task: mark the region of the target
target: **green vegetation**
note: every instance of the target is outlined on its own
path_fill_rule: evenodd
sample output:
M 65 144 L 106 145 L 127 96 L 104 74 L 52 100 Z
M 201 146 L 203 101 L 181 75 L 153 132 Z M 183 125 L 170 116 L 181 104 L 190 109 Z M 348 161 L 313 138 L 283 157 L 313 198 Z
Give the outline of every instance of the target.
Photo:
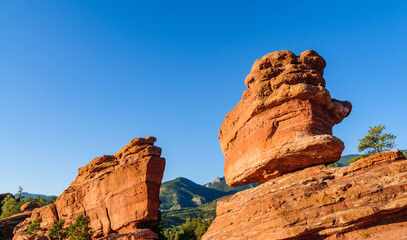
M 90 220 L 88 216 L 84 216 L 81 214 L 76 218 L 74 223 L 70 223 L 67 229 L 66 228 L 66 233 L 69 238 L 69 240 L 91 240 L 91 238 L 94 232 L 93 232 L 89 226 Z
M 160 240 L 200 240 L 209 227 L 212 221 L 213 220 L 203 220 L 199 217 L 191 220 L 189 218 L 185 223 L 180 226 L 174 227 L 175 228 L 170 228 L 160 232 Z
M 44 229 L 40 227 L 40 223 L 38 219 L 39 218 L 35 218 L 35 220 L 29 225 L 27 230 L 20 235 L 27 235 L 35 237 L 39 235 L 42 236 L 45 234 L 46 229 Z M 40 232 L 39 234 L 37 233 Z
M 339 167 L 339 164 L 336 162 L 333 163 L 326 166 L 330 167 Z
M 0 203 L 0 219 L 6 218 L 15 214 L 19 213 L 22 205 L 29 202 L 33 202 L 37 203 L 40 207 L 53 203 L 56 199 L 55 195 L 48 200 L 47 200 L 43 197 L 38 196 L 34 198 L 30 197 L 31 196 L 24 197 L 23 189 L 20 185 L 19 188 L 18 192 L 15 197 L 11 195 L 12 194 L 6 196 Z
M 349 166 L 350 163 L 349 162 L 354 158 L 360 155 L 358 154 L 349 154 L 351 155 L 346 155 L 341 157 L 339 161 L 337 161 L 339 168 L 340 167 Z
M 217 190 L 204 187 L 189 180 L 185 178 L 180 177 L 168 182 L 163 183 L 160 190 L 160 198 L 161 202 L 160 209 L 163 210 L 174 210 L 186 208 L 195 207 L 205 203 L 210 202 L 228 194 L 224 192 Z
M 63 228 L 64 224 L 64 220 L 61 220 L 56 223 L 55 222 L 49 232 L 48 237 L 52 240 L 60 240 L 64 239 L 75 240 L 91 240 L 93 233 L 92 229 L 89 226 L 90 221 L 89 217 L 79 214 L 73 223 L 70 223 L 67 228 Z M 46 230 L 40 227 L 40 223 L 37 218 L 29 225 L 27 230 L 21 234 L 30 236 L 35 237 L 39 235 L 44 235 Z M 40 234 L 37 233 L 40 232 Z
M 338 167 L 343 167 L 348 166 L 352 163 L 358 160 L 367 156 L 368 155 L 360 154 L 352 154 L 348 155 L 345 155 L 341 157 L 341 159 L 334 163 L 333 164 L 337 163 L 338 165 Z M 406 157 L 407 159 L 407 150 L 400 150 Z M 355 160 L 353 159 L 358 158 Z M 331 166 L 331 163 L 330 165 L 327 166 Z
M 371 155 L 390 150 L 395 147 L 395 142 L 396 136 L 391 134 L 383 133 L 384 128 L 385 130 L 385 125 L 377 125 L 379 126 L 369 127 L 368 134 L 364 138 L 360 139 L 360 143 L 358 147 L 358 151 L 361 152 L 368 150 L 366 154 L 359 155 L 350 160 L 349 163 L 351 164 L 363 158 L 367 157 Z
M 65 221 L 61 219 L 57 221 L 59 222 L 53 224 L 51 229 L 49 231 L 49 235 L 48 235 L 51 240 L 62 240 L 66 238 L 67 236 L 67 234 L 66 229 L 63 228 Z
M 218 200 L 243 190 L 257 186 L 259 184 L 251 184 L 235 188 L 227 185 L 224 178 L 218 178 L 213 182 L 202 185 L 197 184 L 185 178 L 179 178 L 163 183 L 160 192 L 160 198 L 162 202 L 160 207 L 162 214 L 161 224 L 159 228 L 161 233 L 161 239 L 200 239 L 201 236 L 200 231 L 205 232 L 210 223 L 216 217 L 216 205 Z M 192 232 L 191 228 L 195 229 Z
M 359 235 L 363 237 L 363 238 L 367 238 L 371 237 L 371 235 L 367 233 L 358 231 Z
M 349 161 L 349 164 L 351 164 L 363 158 L 365 158 L 369 156 L 368 154 L 361 154 L 363 155 L 359 155 Z
M 240 191 L 256 186 L 258 184 L 251 184 L 236 188 L 226 185 L 224 178 L 219 178 L 212 183 L 209 183 L 203 186 L 195 183 L 188 179 L 180 177 L 175 179 L 171 181 L 165 182 L 161 185 L 160 194 L 161 205 L 160 206 L 160 210 L 166 211 L 171 210 L 177 210 L 181 209 L 197 207 L 201 205 L 215 200 L 227 195 L 233 194 Z
M 383 133 L 384 128 L 385 130 L 385 125 L 377 125 L 379 126 L 369 127 L 368 134 L 364 138 L 360 139 L 360 143 L 358 147 L 358 151 L 361 152 L 367 150 L 368 150 L 368 155 L 376 154 L 387 150 L 391 150 L 395 145 L 395 142 L 396 136 L 395 136 L 391 134 Z
M 176 210 L 162 211 L 162 216 L 161 225 L 164 230 L 182 225 L 189 219 L 199 218 L 204 219 L 214 219 L 216 215 L 216 205 L 218 200 L 228 197 L 228 195 L 208 203 L 206 203 L 194 208 L 188 208 Z
M 18 213 L 19 213 L 20 209 L 20 208 L 23 204 L 22 205 L 20 200 L 19 202 L 20 199 L 17 199 L 12 196 L 13 195 L 9 195 L 4 199 L 2 200 L 1 205 L 1 212 L 0 219 L 2 219 Z

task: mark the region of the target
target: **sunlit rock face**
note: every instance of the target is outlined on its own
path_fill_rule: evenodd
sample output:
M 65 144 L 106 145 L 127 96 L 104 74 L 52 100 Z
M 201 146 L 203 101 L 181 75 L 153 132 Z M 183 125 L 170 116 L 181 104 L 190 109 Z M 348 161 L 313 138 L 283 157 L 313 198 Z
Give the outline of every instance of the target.
M 236 240 L 244 239 L 257 240 L 296 239 L 311 240 L 322 240 L 365 239 L 369 236 L 373 239 L 403 239 L 407 234 L 407 161 L 402 153 L 397 150 L 391 152 L 381 153 L 368 158 L 362 159 L 348 167 L 338 168 L 321 165 L 308 168 L 280 176 L 256 187 L 237 193 L 232 196 L 218 201 L 216 218 L 202 239 L 207 240 L 217 240 L 221 239 Z
M 256 60 L 249 75 L 245 78 L 245 83 L 248 89 L 244 92 L 242 98 L 235 108 L 227 114 L 220 129 L 219 137 L 222 150 L 225 156 L 225 164 L 224 168 L 226 181 L 230 186 L 239 186 L 250 183 L 262 183 L 286 173 L 319 164 L 326 164 L 338 161 L 344 148 L 343 142 L 332 135 L 332 127 L 340 122 L 350 114 L 352 106 L 349 102 L 332 99 L 329 92 L 325 87 L 323 72 L 326 65 L 325 60 L 313 50 L 308 50 L 297 56 L 290 51 L 279 51 L 267 54 L 260 59 Z
M 153 144 L 157 140 L 153 137 L 134 139 L 114 155 L 105 155 L 94 159 L 87 165 L 79 169 L 77 177 L 65 191 L 58 198 L 54 204 L 40 208 L 35 209 L 30 217 L 14 229 L 14 239 L 23 239 L 20 233 L 26 230 L 29 224 L 37 217 L 41 223 L 41 227 L 48 229 L 59 219 L 64 219 L 67 224 L 74 221 L 80 213 L 90 217 L 90 227 L 95 231 L 94 239 L 116 236 L 114 239 L 154 239 L 159 237 L 156 233 L 159 221 L 159 191 L 165 166 L 165 159 L 161 157 L 161 149 Z

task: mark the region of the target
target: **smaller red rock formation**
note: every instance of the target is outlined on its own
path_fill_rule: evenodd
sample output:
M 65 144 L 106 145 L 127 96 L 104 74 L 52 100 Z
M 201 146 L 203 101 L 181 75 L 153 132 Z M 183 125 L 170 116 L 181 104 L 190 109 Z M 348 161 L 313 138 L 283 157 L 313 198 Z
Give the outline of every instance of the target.
M 228 198 L 218 201 L 216 218 L 202 240 L 237 239 L 263 240 L 284 239 L 327 239 L 331 240 L 348 239 L 362 239 L 368 235 L 373 239 L 400 239 L 407 234 L 407 162 L 403 154 L 399 150 L 383 153 L 360 160 L 348 167 L 338 168 L 330 168 L 323 165 L 311 167 L 281 176 L 258 186 L 235 194 Z
M 352 164 L 350 170 L 355 171 L 375 165 L 383 163 L 389 164 L 388 163 L 398 160 L 402 160 L 406 158 L 405 157 L 404 155 L 401 151 L 397 150 L 393 150 L 395 151 L 388 151 L 383 153 L 379 153 L 368 157 L 363 159 L 363 161 L 357 161 Z
M 16 226 L 20 223 L 24 221 L 25 219 L 30 217 L 34 209 L 39 207 L 37 203 L 31 202 L 29 202 L 25 204 L 20 208 L 20 213 L 0 220 L 0 239 L 3 240 L 11 240 L 13 237 L 13 231 Z M 8 194 L 4 196 L 11 195 L 12 194 Z
M 39 205 L 37 203 L 33 202 L 29 202 L 24 204 L 23 204 L 20 209 L 20 212 L 31 211 L 35 210 L 34 209 L 39 207 Z
M 314 51 L 308 50 L 297 56 L 290 51 L 279 51 L 268 54 L 255 62 L 250 73 L 246 78 L 245 83 L 248 88 L 243 94 L 242 99 L 232 111 L 228 113 L 223 122 L 219 134 L 220 144 L 226 160 L 224 166 L 226 182 L 231 186 L 239 186 L 254 182 L 262 183 L 286 173 L 305 168 L 313 165 L 333 163 L 339 159 L 344 148 L 343 142 L 332 135 L 332 127 L 348 116 L 351 110 L 351 105 L 348 101 L 343 102 L 331 98 L 329 91 L 325 87 L 325 81 L 323 77 L 323 72 L 326 65 L 325 60 Z
M 27 219 L 16 227 L 14 231 L 14 240 L 24 239 L 20 233 L 26 230 L 29 224 L 36 218 L 41 222 L 41 227 L 48 229 L 59 219 L 64 219 L 67 225 L 75 220 L 79 213 L 90 217 L 90 226 L 95 233 L 94 239 L 101 239 L 114 236 L 128 236 L 128 239 L 149 239 L 145 236 L 153 239 L 157 236 L 153 234 L 157 229 L 159 221 L 159 191 L 165 165 L 165 159 L 160 157 L 161 149 L 153 145 L 157 138 L 152 137 L 134 139 L 114 155 L 106 155 L 94 159 L 88 164 L 78 170 L 78 175 L 68 188 L 59 196 L 55 203 L 41 208 L 35 209 L 32 214 L 31 218 Z
M 11 240 L 13 237 L 13 231 L 16 226 L 22 222 L 27 218 L 31 216 L 31 211 L 26 211 L 9 217 L 8 218 L 0 219 L 0 239 L 3 240 Z

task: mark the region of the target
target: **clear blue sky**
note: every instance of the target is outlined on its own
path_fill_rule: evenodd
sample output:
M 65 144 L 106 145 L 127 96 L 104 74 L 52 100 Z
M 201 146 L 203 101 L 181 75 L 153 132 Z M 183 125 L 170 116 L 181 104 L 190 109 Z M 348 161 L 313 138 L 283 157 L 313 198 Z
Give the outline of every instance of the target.
M 369 126 L 385 123 L 388 132 L 397 135 L 397 148 L 407 149 L 406 106 L 407 84 L 406 64 L 407 48 L 407 1 L 155 1 L 23 1 L 3 0 L 0 4 L 0 192 L 16 192 L 20 184 L 27 192 L 59 195 L 76 177 L 77 169 L 96 157 L 106 154 L 113 154 L 135 137 L 156 136 L 167 162 L 164 181 L 183 176 L 202 184 L 211 181 L 217 176 L 223 176 L 224 159 L 219 146 L 218 131 L 225 115 L 236 105 L 245 89 L 244 80 L 255 60 L 270 52 L 287 49 L 299 54 L 306 49 L 314 49 L 327 60 L 325 78 L 332 97 L 353 102 L 353 110 L 350 116 L 334 128 L 334 134 L 343 140 L 346 146 L 344 154 L 356 153 L 358 142 L 367 132 Z

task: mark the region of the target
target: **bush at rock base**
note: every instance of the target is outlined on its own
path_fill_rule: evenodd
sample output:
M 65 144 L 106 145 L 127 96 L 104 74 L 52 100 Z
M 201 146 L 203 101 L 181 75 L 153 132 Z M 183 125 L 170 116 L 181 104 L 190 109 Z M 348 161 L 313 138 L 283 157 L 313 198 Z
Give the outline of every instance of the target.
M 200 240 L 211 224 L 213 220 L 203 220 L 199 217 L 191 220 L 189 218 L 186 223 L 180 226 L 172 228 L 167 229 L 164 231 L 161 229 L 159 237 L 160 240 L 166 240 L 164 239 L 173 240 Z
M 29 225 L 27 230 L 20 235 L 26 235 L 35 237 L 39 235 L 44 235 L 46 230 L 40 227 L 40 223 L 38 219 L 37 217 L 33 222 Z

